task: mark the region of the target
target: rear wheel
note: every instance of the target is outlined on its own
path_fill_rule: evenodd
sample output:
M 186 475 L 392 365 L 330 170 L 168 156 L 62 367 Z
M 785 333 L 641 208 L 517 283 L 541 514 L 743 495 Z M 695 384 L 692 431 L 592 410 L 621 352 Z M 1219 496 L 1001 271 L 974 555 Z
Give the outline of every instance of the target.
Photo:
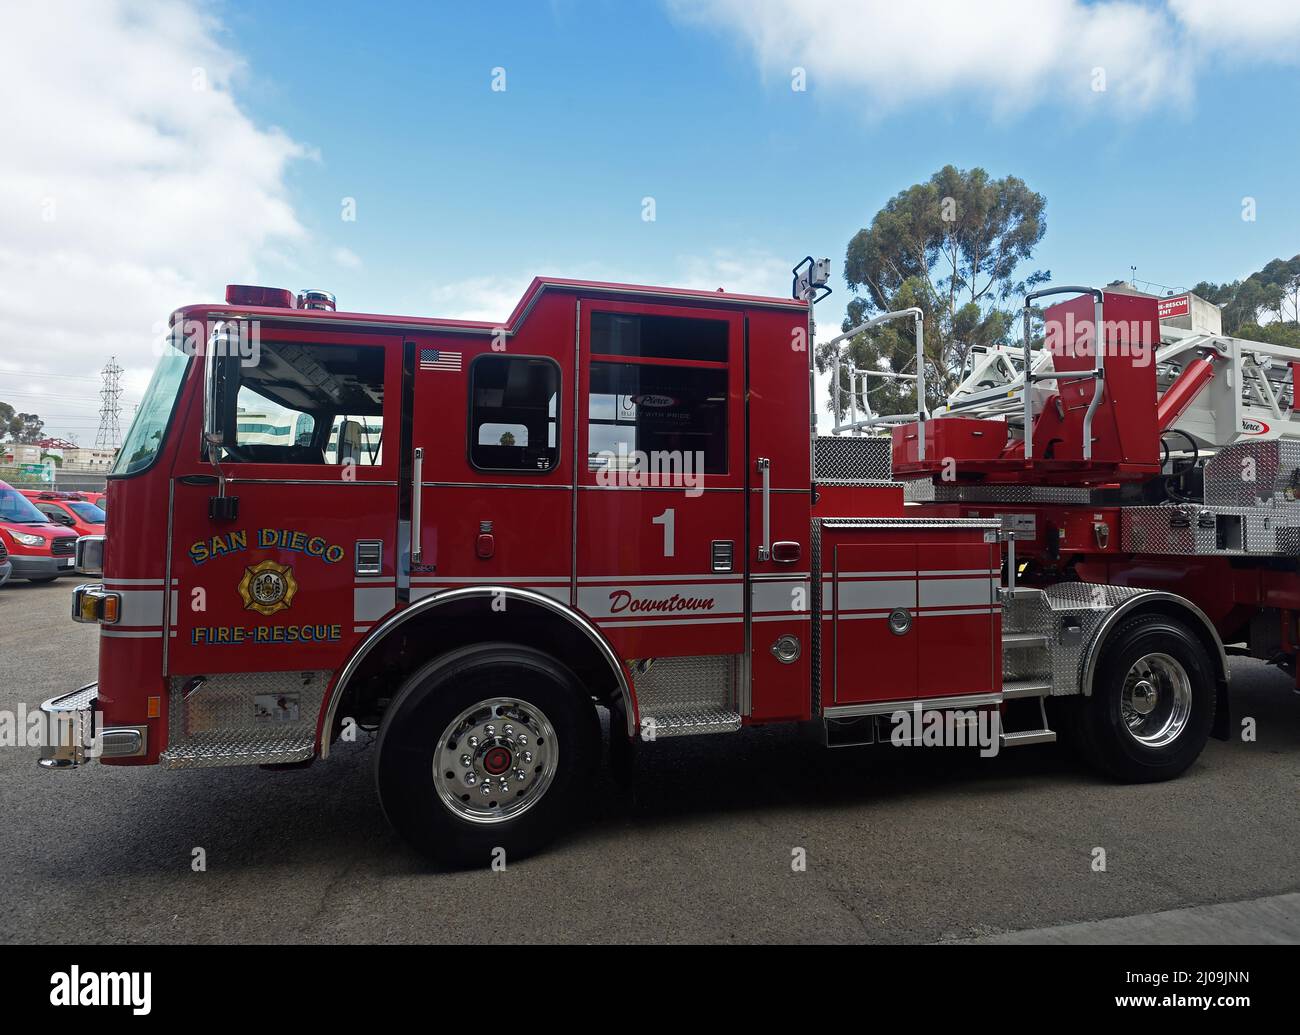
M 1087 759 L 1107 774 L 1128 782 L 1150 782 L 1169 779 L 1180 774 L 1200 755 L 1213 724 L 1216 698 L 1213 668 L 1203 646 L 1190 630 L 1179 621 L 1160 615 L 1141 615 L 1122 624 L 1105 644 L 1091 696 L 1081 703 L 1078 744 Z
M 380 729 L 376 763 L 377 790 L 386 816 L 404 838 L 431 858 L 454 865 L 490 865 L 498 856 L 493 850 L 503 849 L 507 861 L 535 852 L 568 822 L 599 754 L 599 729 L 594 708 L 574 676 L 555 660 L 539 652 L 502 643 L 467 647 L 439 658 L 412 675 L 388 709 Z

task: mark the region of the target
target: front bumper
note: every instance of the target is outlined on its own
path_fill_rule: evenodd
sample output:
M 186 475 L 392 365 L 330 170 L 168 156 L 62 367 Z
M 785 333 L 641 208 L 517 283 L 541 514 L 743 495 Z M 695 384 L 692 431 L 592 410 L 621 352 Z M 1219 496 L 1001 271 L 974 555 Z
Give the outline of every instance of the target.
M 12 563 L 6 560 L 0 563 L 0 586 L 3 586 L 9 579 L 12 573 Z
M 98 683 L 91 683 L 75 691 L 49 699 L 39 706 L 46 719 L 47 736 L 41 749 L 40 766 L 47 769 L 70 769 L 98 758 L 121 758 L 144 756 L 148 743 L 147 726 L 126 726 L 100 727 L 101 715 L 96 709 L 98 697 Z
M 74 558 L 31 555 L 23 555 L 10 552 L 9 559 L 13 566 L 12 577 L 16 579 L 49 578 L 74 573 Z

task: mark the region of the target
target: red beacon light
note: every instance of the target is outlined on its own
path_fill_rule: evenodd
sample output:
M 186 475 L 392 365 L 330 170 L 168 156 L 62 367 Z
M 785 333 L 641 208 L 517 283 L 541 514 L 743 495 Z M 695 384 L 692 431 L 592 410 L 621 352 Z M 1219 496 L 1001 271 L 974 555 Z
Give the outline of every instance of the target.
M 287 308 L 291 309 L 295 307 L 295 298 L 290 290 L 270 287 L 232 284 L 226 287 L 226 303 L 232 305 Z

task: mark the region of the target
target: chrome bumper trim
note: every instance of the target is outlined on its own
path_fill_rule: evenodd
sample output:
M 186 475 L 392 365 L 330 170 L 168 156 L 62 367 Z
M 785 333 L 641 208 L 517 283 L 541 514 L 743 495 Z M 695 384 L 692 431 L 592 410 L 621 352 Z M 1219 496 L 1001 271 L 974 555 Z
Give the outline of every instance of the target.
M 46 718 L 46 738 L 41 748 L 40 767 L 47 769 L 71 769 L 95 757 L 86 750 L 95 743 L 95 706 L 98 696 L 97 683 L 91 683 L 75 691 L 51 698 L 41 704 L 40 709 Z

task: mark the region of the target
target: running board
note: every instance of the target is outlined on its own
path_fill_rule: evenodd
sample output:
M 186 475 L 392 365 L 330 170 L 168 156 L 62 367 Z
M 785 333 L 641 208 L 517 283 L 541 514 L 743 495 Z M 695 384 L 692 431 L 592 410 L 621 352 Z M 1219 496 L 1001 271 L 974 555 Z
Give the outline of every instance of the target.
M 1008 681 L 1003 684 L 1003 700 L 1049 696 L 1053 687 L 1050 680 L 1031 678 L 1029 679 Z
M 1057 740 L 1056 732 L 1048 729 L 1009 732 L 1000 733 L 1000 742 L 1003 747 L 1025 746 L 1034 744 L 1053 743 Z
M 741 728 L 741 717 L 739 712 L 723 707 L 705 705 L 687 710 L 674 711 L 652 716 L 642 716 L 640 738 L 646 742 L 660 738 L 736 732 Z

